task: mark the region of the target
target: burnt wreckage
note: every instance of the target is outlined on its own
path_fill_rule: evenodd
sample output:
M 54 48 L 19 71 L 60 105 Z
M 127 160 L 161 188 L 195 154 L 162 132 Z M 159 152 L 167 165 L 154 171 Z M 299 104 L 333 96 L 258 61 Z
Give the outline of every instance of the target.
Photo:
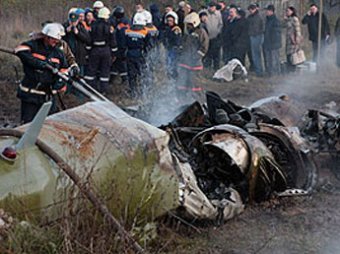
M 128 114 L 108 100 L 98 100 L 46 117 L 48 109 L 46 104 L 32 123 L 9 130 L 0 128 L 0 146 L 2 150 L 0 161 L 0 206 L 15 216 L 22 217 L 25 210 L 31 210 L 42 220 L 52 220 L 62 216 L 62 205 L 67 203 L 67 199 L 73 196 L 73 186 L 77 185 L 82 193 L 95 204 L 94 196 L 102 197 L 109 212 L 118 217 L 125 213 L 127 218 L 132 220 L 137 211 L 142 222 L 152 220 L 174 210 L 182 217 L 201 220 L 214 220 L 221 223 L 242 212 L 247 204 L 266 200 L 273 196 L 309 195 L 317 183 L 317 168 L 314 162 L 315 154 L 325 153 L 330 156 L 330 161 L 339 160 L 339 115 L 317 111 L 308 111 L 301 124 L 301 114 L 285 96 L 267 98 L 258 101 L 248 107 L 242 107 L 230 101 L 225 101 L 213 92 L 206 92 L 206 104 L 196 102 L 186 107 L 171 122 L 158 128 Z M 61 171 L 59 165 L 71 165 L 73 170 Z M 87 186 L 92 191 L 82 190 L 81 186 Z M 83 206 L 81 198 L 75 205 Z M 28 165 L 30 174 L 26 174 Z
M 310 194 L 316 183 L 317 170 L 313 158 L 313 150 L 307 141 L 301 136 L 298 128 L 293 126 L 298 121 L 298 114 L 291 105 L 286 96 L 266 98 L 255 103 L 248 108 L 239 106 L 232 102 L 222 100 L 216 93 L 206 92 L 207 101 L 206 106 L 196 102 L 189 106 L 169 124 L 160 127 L 170 133 L 170 149 L 180 162 L 186 164 L 192 170 L 191 174 L 181 174 L 181 202 L 186 211 L 195 218 L 208 219 L 226 220 L 243 211 L 245 204 L 267 200 L 273 195 L 284 196 Z

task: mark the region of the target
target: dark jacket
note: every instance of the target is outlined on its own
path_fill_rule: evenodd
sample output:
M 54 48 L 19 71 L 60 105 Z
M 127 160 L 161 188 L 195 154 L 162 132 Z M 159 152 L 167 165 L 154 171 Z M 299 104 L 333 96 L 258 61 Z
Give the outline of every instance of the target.
M 181 44 L 182 31 L 181 30 L 178 26 L 171 27 L 167 26 L 164 31 L 163 43 L 165 48 L 168 50 L 177 50 L 180 48 Z
M 127 48 L 127 57 L 130 58 L 144 58 L 147 52 L 150 50 L 151 46 L 150 44 L 151 42 L 150 34 L 148 32 L 143 26 L 138 26 L 134 25 L 130 28 L 125 30 L 125 35 L 123 47 Z
M 114 31 L 114 27 L 108 22 L 102 19 L 97 19 L 91 26 L 90 36 L 91 36 L 91 44 L 92 49 L 98 47 L 107 47 L 111 49 L 112 55 L 113 55 L 118 51 L 117 44 Z
M 276 17 L 275 13 L 274 15 L 266 17 L 265 31 L 264 35 L 264 39 L 263 48 L 266 50 L 276 50 L 281 48 L 282 47 L 281 34 L 281 25 L 280 20 Z
M 90 35 L 89 33 L 81 23 L 79 23 L 76 27 L 78 31 L 78 35 L 77 33 L 76 35 L 73 29 L 69 32 L 66 31 L 66 29 L 69 25 L 69 23 L 65 23 L 64 26 L 66 34 L 63 38 L 66 41 L 70 48 L 76 59 L 76 61 L 79 65 L 83 65 L 86 64 L 86 58 L 87 54 L 86 45 L 90 44 L 91 40 Z
M 115 30 L 115 35 L 117 43 L 118 50 L 115 56 L 120 57 L 125 57 L 126 55 L 126 48 L 124 47 L 125 35 L 125 31 L 130 28 L 130 23 L 128 19 L 124 17 L 124 18 L 117 20 L 116 19 Z
M 319 41 L 318 40 L 319 12 L 317 12 L 316 15 L 305 15 L 303 19 L 302 20 L 302 24 L 307 24 L 308 28 L 309 36 L 309 40 L 315 42 Z M 329 24 L 327 18 L 323 12 L 322 17 L 322 22 L 321 35 L 321 39 L 324 40 L 328 34 L 329 36 L 330 34 L 330 29 Z
M 66 71 L 67 63 L 63 52 L 58 47 L 52 48 L 45 45 L 42 38 L 25 42 L 18 46 L 15 50 L 16 54 L 20 59 L 23 65 L 24 77 L 21 83 L 21 86 L 45 93 L 41 95 L 33 92 L 25 91 L 19 87 L 17 96 L 22 100 L 31 103 L 41 104 L 46 101 L 46 94 L 52 94 L 53 91 L 62 88 L 58 86 L 58 77 L 45 67 L 47 63 L 61 71 Z
M 247 21 L 243 18 L 239 19 L 235 18 L 234 20 L 227 22 L 223 30 L 222 36 L 224 48 L 231 52 L 234 51 L 242 52 L 247 50 L 249 44 L 248 27 Z
M 181 50 L 181 54 L 179 64 L 179 66 L 190 70 L 198 70 L 203 69 L 202 59 L 206 54 L 208 50 L 209 46 L 209 39 L 208 35 L 204 29 L 199 27 L 194 29 L 190 34 L 184 34 L 182 39 L 182 43 L 183 49 Z
M 249 36 L 255 36 L 260 35 L 264 33 L 264 23 L 262 18 L 258 11 L 257 10 L 254 14 L 250 14 L 247 19 L 249 25 L 248 30 L 249 28 L 248 32 Z

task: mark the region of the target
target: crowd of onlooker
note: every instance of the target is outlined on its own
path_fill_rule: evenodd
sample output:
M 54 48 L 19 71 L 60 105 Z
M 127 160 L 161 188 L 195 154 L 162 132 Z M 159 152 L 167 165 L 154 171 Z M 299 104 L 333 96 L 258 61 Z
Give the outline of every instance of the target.
M 185 1 L 179 2 L 177 7 L 166 5 L 162 12 L 157 4 L 151 4 L 147 9 L 140 0 L 136 2 L 133 15 L 128 17 L 123 6 L 114 6 L 111 10 L 100 1 L 96 1 L 91 8 L 73 8 L 69 10 L 67 22 L 61 24 L 48 21 L 44 22 L 41 33 L 32 34 L 32 39 L 19 45 L 15 50 L 24 65 L 25 76 L 19 87 L 18 97 L 24 102 L 22 107 L 29 121 L 41 104 L 55 94 L 59 90 L 58 79 L 52 75 L 66 69 L 70 77 L 82 77 L 92 86 L 105 93 L 109 86 L 110 79 L 120 76 L 122 83 L 131 97 L 139 96 L 142 92 L 141 86 L 153 87 L 155 72 L 159 72 L 162 63 L 159 59 L 161 54 L 165 55 L 166 62 L 165 75 L 172 79 L 179 90 L 200 91 L 201 87 L 195 83 L 195 76 L 205 68 L 215 71 L 223 66 L 237 62 L 244 69 L 247 57 L 249 70 L 258 76 L 273 76 L 281 73 L 280 49 L 284 46 L 281 38 L 285 38 L 286 71 L 295 71 L 297 65 L 306 60 L 301 45 L 303 41 L 300 21 L 296 9 L 292 6 L 286 7 L 284 21 L 278 18 L 274 5 L 267 5 L 263 12 L 257 3 L 250 4 L 245 10 L 234 4 L 227 6 L 224 1 L 212 1 L 207 5 L 195 10 Z M 323 57 L 325 45 L 330 41 L 331 33 L 327 18 L 324 13 L 320 14 L 317 4 L 312 4 L 301 22 L 308 26 L 309 38 L 313 46 L 313 61 L 318 59 L 318 51 Z M 339 66 L 340 22 L 338 18 L 335 32 L 338 50 L 337 62 Z M 319 23 L 320 18 L 322 21 L 320 34 Z M 285 37 L 281 35 L 285 32 Z
M 296 63 L 292 62 L 293 55 L 300 50 L 303 39 L 301 32 L 301 21 L 308 26 L 309 38 L 313 46 L 313 61 L 317 60 L 318 42 L 318 33 L 319 13 L 317 4 L 312 4 L 307 14 L 300 20 L 294 7 L 288 6 L 284 20 L 279 20 L 276 14 L 274 5 L 268 5 L 263 13 L 257 3 L 250 4 L 247 9 L 243 9 L 236 5 L 226 5 L 225 1 L 212 1 L 207 5 L 195 11 L 186 1 L 180 1 L 177 7 L 166 5 L 161 13 L 159 6 L 155 4 L 150 5 L 147 11 L 141 2 L 136 2 L 135 13 L 130 17 L 126 17 L 122 6 L 115 6 L 110 13 L 109 22 L 115 29 L 117 46 L 120 53 L 114 59 L 111 71 L 111 76 L 120 75 L 123 80 L 133 82 L 142 73 L 145 60 L 141 59 L 134 61 L 126 59 L 130 46 L 125 43 L 124 33 L 136 22 L 135 15 L 142 14 L 145 18 L 145 24 L 136 24 L 145 26 L 150 34 L 150 42 L 139 42 L 146 45 L 133 45 L 142 49 L 144 58 L 147 51 L 163 43 L 168 52 L 167 56 L 168 72 L 171 76 L 176 78 L 178 74 L 179 59 L 183 49 L 183 36 L 188 32 L 185 23 L 185 17 L 193 13 L 197 13 L 199 17 L 199 27 L 208 35 L 207 52 L 201 52 L 204 67 L 216 70 L 236 57 L 244 66 L 247 56 L 250 64 L 249 69 L 259 76 L 267 75 L 269 76 L 279 74 L 281 65 L 280 50 L 283 46 L 281 33 L 286 32 L 285 40 L 287 71 L 295 71 Z M 66 32 L 65 38 L 74 54 L 83 74 L 91 73 L 87 76 L 90 82 L 101 67 L 91 65 L 86 72 L 84 68 L 87 64 L 90 53 L 91 41 L 95 40 L 91 27 L 97 18 L 99 11 L 105 6 L 102 2 L 96 1 L 92 8 L 80 9 L 71 9 L 69 13 L 69 20 L 64 25 Z M 321 53 L 330 37 L 331 32 L 326 16 L 322 12 L 321 47 Z M 96 65 L 102 65 L 97 61 L 97 57 L 93 54 L 91 62 L 97 62 Z M 108 70 L 99 78 L 108 80 Z M 337 25 L 336 34 L 340 33 Z

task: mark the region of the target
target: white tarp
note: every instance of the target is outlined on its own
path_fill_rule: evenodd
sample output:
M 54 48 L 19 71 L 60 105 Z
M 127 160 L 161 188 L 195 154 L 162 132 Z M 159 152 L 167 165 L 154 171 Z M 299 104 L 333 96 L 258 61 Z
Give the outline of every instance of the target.
M 218 70 L 216 72 L 213 77 L 215 79 L 224 80 L 228 82 L 232 81 L 233 79 L 233 74 L 235 70 L 238 66 L 240 67 L 242 72 L 242 76 L 246 78 L 248 74 L 247 70 L 246 69 L 238 59 L 232 59 L 224 66 Z

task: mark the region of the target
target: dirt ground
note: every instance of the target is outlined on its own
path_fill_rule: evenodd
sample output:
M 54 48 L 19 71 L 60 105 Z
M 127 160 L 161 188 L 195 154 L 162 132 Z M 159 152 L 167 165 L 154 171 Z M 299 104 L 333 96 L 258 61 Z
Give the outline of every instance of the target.
M 251 205 L 246 208 L 244 213 L 217 228 L 212 222 L 208 225 L 198 225 L 186 226 L 182 223 L 174 225 L 163 224 L 160 229 L 161 243 L 152 251 L 160 253 L 278 253 L 340 253 L 340 244 L 338 240 L 340 236 L 340 184 L 326 166 L 321 166 L 319 173 L 319 181 L 317 189 L 311 196 L 305 197 L 283 198 L 256 205 Z M 332 101 L 336 103 L 335 109 L 339 111 L 340 101 L 340 71 L 331 65 L 316 73 L 298 73 L 293 75 L 270 78 L 258 78 L 250 76 L 249 81 L 236 81 L 228 83 L 213 82 L 209 77 L 211 73 L 204 73 L 199 81 L 206 90 L 211 90 L 219 93 L 222 97 L 243 105 L 247 105 L 256 100 L 268 96 L 287 94 L 293 103 L 301 110 L 301 114 L 308 108 L 321 108 L 326 104 Z M 0 82 L 0 126 L 19 124 L 19 100 L 15 97 L 17 85 L 13 82 Z M 125 104 L 124 95 L 120 93 L 121 87 L 112 87 L 116 94 L 110 96 L 118 104 Z M 78 104 L 74 98 L 64 100 L 67 106 Z

